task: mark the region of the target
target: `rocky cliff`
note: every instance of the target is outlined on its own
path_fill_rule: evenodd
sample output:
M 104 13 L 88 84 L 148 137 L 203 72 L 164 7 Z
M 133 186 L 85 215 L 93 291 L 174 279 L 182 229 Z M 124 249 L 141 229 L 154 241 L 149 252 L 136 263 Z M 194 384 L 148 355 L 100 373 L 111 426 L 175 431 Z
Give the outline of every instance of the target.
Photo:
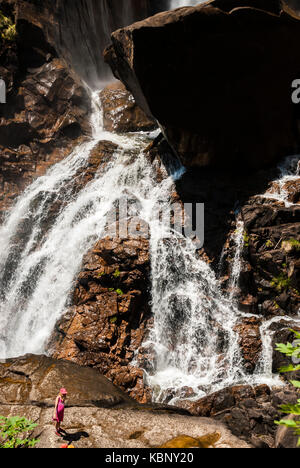
M 113 44 L 106 52 L 107 59 L 124 84 L 114 83 L 101 92 L 105 130 L 133 138 L 131 132 L 154 129 L 158 120 L 163 133 L 144 151 L 157 180 L 162 181 L 168 176 L 163 163 L 166 156 L 176 159 L 176 153 L 186 166 L 186 172 L 176 183 L 171 199 L 181 202 L 205 203 L 205 245 L 196 253 L 211 266 L 219 279 L 225 298 L 231 295 L 246 316 L 236 326 L 242 358 L 242 365 L 250 379 L 258 364 L 263 346 L 261 324 L 271 319 L 272 343 L 291 340 L 290 327 L 298 329 L 300 252 L 300 177 L 284 183 L 279 180 L 275 162 L 298 146 L 298 109 L 291 104 L 290 83 L 298 74 L 296 43 L 299 39 L 299 22 L 294 10 L 281 7 L 277 1 L 252 2 L 250 7 L 241 7 L 244 2 L 236 0 L 214 0 L 202 6 L 164 13 L 116 32 L 112 36 Z M 73 394 L 67 425 L 81 430 L 86 416 L 92 421 L 88 428 L 93 440 L 81 441 L 82 446 L 151 447 L 161 445 L 190 428 L 189 436 L 201 437 L 211 424 L 213 431 L 218 430 L 214 422 L 200 420 L 199 416 L 214 417 L 229 425 L 232 432 L 258 447 L 290 446 L 295 444 L 278 433 L 273 422 L 278 415 L 278 405 L 286 401 L 294 402 L 297 396 L 288 386 L 272 390 L 266 386 L 240 386 L 226 389 L 194 402 L 185 400 L 192 392 L 188 386 L 178 405 L 196 415 L 196 420 L 181 415 L 162 417 L 144 412 L 139 419 L 131 409 L 123 407 L 120 412 L 125 429 L 120 437 L 117 414 L 110 409 L 99 409 L 98 405 L 126 405 L 130 397 L 143 403 L 151 402 L 152 394 L 144 379 L 144 370 L 150 370 L 155 362 L 155 350 L 144 349 L 143 345 L 153 325 L 151 310 L 151 261 L 148 240 L 143 238 L 119 240 L 106 238 L 97 241 L 85 256 L 76 278 L 66 314 L 56 325 L 48 347 L 49 352 L 60 361 L 31 357 L 0 366 L 0 386 L 3 391 L 0 409 L 3 414 L 22 412 L 27 415 L 34 409 L 37 418 L 46 428 L 40 444 L 55 446 L 50 424 L 51 410 L 47 408 L 56 391 L 56 387 L 47 388 L 49 381 L 68 382 Z M 0 39 L 0 73 L 8 84 L 8 104 L 0 108 L 0 152 L 1 210 L 5 210 L 27 185 L 90 133 L 87 120 L 90 110 L 89 96 L 75 74 L 66 64 L 67 57 L 57 45 L 57 9 L 50 10 L 48 0 L 42 7 L 31 1 L 0 0 L 0 9 L 17 31 Z M 72 196 L 76 197 L 111 161 L 119 147 L 106 136 L 92 150 L 85 166 L 74 175 Z M 69 198 L 62 195 L 56 199 L 41 229 L 41 236 L 46 236 Z M 232 267 L 236 253 L 237 218 L 243 225 L 240 249 L 241 271 L 237 283 L 231 283 Z M 273 352 L 273 372 L 284 363 L 282 356 Z M 158 436 L 151 440 L 153 423 L 160 428 Z M 84 380 L 88 382 L 87 391 L 75 387 Z M 95 370 L 81 368 L 60 360 L 67 360 Z M 101 425 L 105 419 L 110 420 L 113 430 Z M 224 432 L 220 444 L 227 444 L 228 432 Z M 131 150 L 130 159 L 138 158 L 138 150 Z M 98 371 L 127 394 L 112 386 Z M 171 390 L 166 398 L 169 402 L 174 395 Z M 199 420 L 205 428 L 199 433 Z M 233 447 L 241 442 L 233 439 Z
M 0 13 L 11 22 L 14 32 L 8 37 L 2 34 L 0 42 L 0 77 L 5 81 L 7 89 L 7 104 L 0 104 L 0 200 L 0 211 L 5 211 L 19 193 L 38 175 L 42 175 L 50 165 L 62 159 L 78 141 L 79 137 L 89 133 L 88 123 L 86 119 L 90 112 L 90 101 L 86 91 L 78 79 L 58 56 L 52 40 L 53 12 L 46 8 L 42 10 L 34 2 L 0 0 Z

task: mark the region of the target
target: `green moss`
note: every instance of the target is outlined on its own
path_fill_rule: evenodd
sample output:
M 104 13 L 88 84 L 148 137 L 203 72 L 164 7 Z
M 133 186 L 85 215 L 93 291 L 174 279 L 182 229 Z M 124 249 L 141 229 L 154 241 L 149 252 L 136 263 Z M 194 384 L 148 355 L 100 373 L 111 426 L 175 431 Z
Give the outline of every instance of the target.
M 113 324 L 117 322 L 117 316 L 114 316 L 110 318 L 110 323 Z
M 281 273 L 278 277 L 273 278 L 271 282 L 271 286 L 277 290 L 279 292 L 281 292 L 290 288 L 291 286 L 291 280 L 285 273 Z
M 244 245 L 245 247 L 249 247 L 250 237 L 248 233 L 246 232 L 248 231 L 244 231 L 243 239 L 244 241 Z
M 122 290 L 120 289 L 109 288 L 110 293 L 111 292 L 115 292 L 119 295 L 122 296 L 124 294 Z
M 0 39 L 4 42 L 11 42 L 15 40 L 16 38 L 16 26 L 9 17 L 5 16 L 0 9 Z
M 296 251 L 300 251 L 300 242 L 296 239 L 293 238 L 286 240 L 282 242 L 282 248 L 287 251 L 290 250 Z
M 120 272 L 118 269 L 113 273 L 114 278 L 119 278 L 121 273 Z
M 266 248 L 270 248 L 274 247 L 274 244 L 273 243 L 270 239 L 266 241 L 265 246 Z

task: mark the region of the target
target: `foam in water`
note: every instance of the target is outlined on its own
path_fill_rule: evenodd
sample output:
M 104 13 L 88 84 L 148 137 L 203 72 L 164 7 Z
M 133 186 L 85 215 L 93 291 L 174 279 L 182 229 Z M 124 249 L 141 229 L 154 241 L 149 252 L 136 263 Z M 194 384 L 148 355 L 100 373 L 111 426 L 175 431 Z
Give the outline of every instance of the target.
M 229 289 L 229 301 L 234 301 L 235 293 L 236 295 L 236 290 L 240 276 L 241 268 L 241 259 L 242 251 L 244 247 L 244 239 L 245 227 L 243 221 L 240 219 L 238 219 L 235 232 L 232 237 L 234 244 L 234 250 L 235 252 L 231 271 Z
M 271 188 L 261 196 L 265 198 L 283 203 L 287 208 L 296 205 L 288 200 L 288 191 L 285 184 L 299 180 L 299 168 L 300 170 L 299 161 L 299 155 L 294 155 L 286 158 L 278 167 L 279 174 L 279 178 L 273 182 Z

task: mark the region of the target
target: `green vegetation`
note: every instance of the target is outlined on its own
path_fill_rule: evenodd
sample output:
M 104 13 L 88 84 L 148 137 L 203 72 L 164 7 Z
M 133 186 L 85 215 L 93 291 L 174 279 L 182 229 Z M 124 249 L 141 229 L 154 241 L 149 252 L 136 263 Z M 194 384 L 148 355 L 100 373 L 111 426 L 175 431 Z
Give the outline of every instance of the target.
M 114 278 L 119 278 L 121 273 L 120 272 L 118 269 L 113 273 Z
M 119 295 L 122 296 L 124 294 L 122 290 L 120 289 L 109 288 L 109 292 L 115 292 Z
M 246 232 L 248 231 L 244 231 L 243 240 L 244 238 L 244 245 L 245 247 L 249 247 L 250 237 L 248 233 Z
M 280 307 L 276 301 L 274 301 L 274 306 L 276 310 L 280 309 Z
M 270 239 L 266 241 L 265 246 L 266 248 L 270 248 L 274 247 L 274 244 L 273 243 Z
M 117 322 L 117 316 L 114 316 L 110 318 L 110 323 L 113 324 Z
M 285 355 L 292 358 L 294 362 L 300 360 L 300 333 L 293 330 L 291 330 L 294 334 L 296 338 L 294 344 L 290 343 L 284 344 L 281 343 L 276 345 L 276 350 Z M 284 419 L 279 421 L 275 421 L 276 424 L 285 426 L 294 430 L 295 434 L 299 436 L 298 443 L 299 448 L 300 446 L 300 421 L 292 419 Z M 290 404 L 282 405 L 280 409 L 282 413 L 290 415 L 297 417 L 296 418 L 300 416 L 300 399 L 298 399 L 297 404 L 294 405 Z M 282 373 L 298 371 L 300 370 L 300 364 L 295 365 L 291 364 L 281 368 L 278 370 Z M 291 383 L 295 388 L 300 389 L 300 381 L 292 380 Z
M 16 26 L 9 17 L 5 16 L 0 9 L 0 37 L 1 41 L 6 42 L 11 42 L 15 40 L 16 36 Z
M 32 448 L 38 443 L 38 439 L 30 439 L 30 434 L 38 425 L 24 418 L 17 416 L 8 418 L 0 416 L 0 448 Z
M 291 280 L 285 273 L 281 273 L 278 277 L 273 278 L 271 282 L 271 286 L 275 288 L 278 292 L 281 292 L 290 288 L 291 286 Z
M 286 250 L 300 251 L 300 242 L 297 240 L 293 238 L 286 240 L 282 242 L 282 247 L 285 251 Z

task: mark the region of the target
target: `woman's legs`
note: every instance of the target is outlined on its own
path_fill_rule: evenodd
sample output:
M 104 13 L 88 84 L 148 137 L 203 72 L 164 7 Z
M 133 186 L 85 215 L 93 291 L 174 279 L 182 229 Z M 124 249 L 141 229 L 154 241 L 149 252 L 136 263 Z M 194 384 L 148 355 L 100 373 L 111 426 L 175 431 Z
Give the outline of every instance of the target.
M 60 431 L 60 422 L 58 421 L 56 421 L 56 426 L 55 424 L 56 430 L 56 432 L 59 433 Z

